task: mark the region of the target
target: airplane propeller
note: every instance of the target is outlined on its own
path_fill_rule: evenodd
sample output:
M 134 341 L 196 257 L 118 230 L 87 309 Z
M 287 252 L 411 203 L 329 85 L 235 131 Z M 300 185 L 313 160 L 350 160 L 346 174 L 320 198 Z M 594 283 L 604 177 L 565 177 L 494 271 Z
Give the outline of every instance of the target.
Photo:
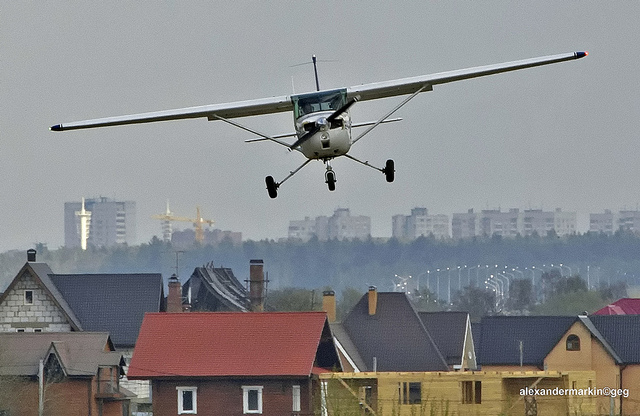
M 292 144 L 289 146 L 290 150 L 294 149 L 304 143 L 314 135 L 319 132 L 322 128 L 326 126 L 330 127 L 331 122 L 348 110 L 351 106 L 357 102 L 359 97 L 354 97 L 344 105 L 326 118 L 320 118 L 315 122 L 315 126 Z

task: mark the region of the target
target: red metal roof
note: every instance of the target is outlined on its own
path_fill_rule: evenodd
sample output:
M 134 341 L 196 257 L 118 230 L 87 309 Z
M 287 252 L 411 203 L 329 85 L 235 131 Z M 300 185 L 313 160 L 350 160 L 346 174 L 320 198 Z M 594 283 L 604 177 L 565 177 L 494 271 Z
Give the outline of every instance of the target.
M 311 374 L 323 330 L 327 320 L 325 312 L 280 312 L 272 313 L 212 312 L 193 313 L 149 313 L 145 315 L 128 372 L 128 377 L 133 379 L 174 376 L 185 377 L 247 376 L 307 376 Z
M 623 298 L 595 312 L 594 315 L 635 315 L 640 314 L 640 298 Z

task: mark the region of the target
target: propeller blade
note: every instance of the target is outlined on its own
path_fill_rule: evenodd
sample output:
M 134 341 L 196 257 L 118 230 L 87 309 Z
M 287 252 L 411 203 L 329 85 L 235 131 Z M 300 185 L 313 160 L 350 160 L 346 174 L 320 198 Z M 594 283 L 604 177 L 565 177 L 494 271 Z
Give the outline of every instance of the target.
M 320 127 L 316 125 L 316 126 L 297 140 L 291 145 L 288 148 L 293 149 L 299 146 L 303 143 L 305 142 L 319 131 L 320 131 Z
M 336 118 L 341 115 L 345 112 L 354 104 L 358 101 L 359 97 L 357 96 L 356 96 L 340 108 L 333 113 L 328 117 L 327 116 L 327 121 L 332 121 Z
M 327 117 L 326 119 L 329 123 L 334 120 L 345 112 L 354 104 L 358 101 L 359 97 L 356 96 L 340 108 Z M 316 124 L 316 126 L 297 140 L 291 145 L 290 144 L 290 149 L 293 149 L 299 146 L 321 130 L 321 126 Z

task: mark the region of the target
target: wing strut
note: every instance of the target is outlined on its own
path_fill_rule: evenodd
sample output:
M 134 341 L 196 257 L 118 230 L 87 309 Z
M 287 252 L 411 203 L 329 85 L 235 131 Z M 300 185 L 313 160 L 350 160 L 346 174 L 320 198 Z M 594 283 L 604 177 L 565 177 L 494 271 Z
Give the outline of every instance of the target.
M 210 117 L 225 122 L 241 129 L 249 132 L 264 138 L 264 140 L 269 140 L 289 148 L 290 144 L 283 141 L 277 139 L 271 136 L 267 135 L 245 126 L 241 124 L 219 116 L 215 114 Z
M 352 141 L 352 144 L 354 144 L 364 136 L 370 132 L 403 106 L 420 93 L 424 91 L 431 91 L 433 87 L 429 84 L 426 84 L 412 94 L 404 100 L 398 105 L 385 115 L 381 118 L 378 121 L 363 132 Z

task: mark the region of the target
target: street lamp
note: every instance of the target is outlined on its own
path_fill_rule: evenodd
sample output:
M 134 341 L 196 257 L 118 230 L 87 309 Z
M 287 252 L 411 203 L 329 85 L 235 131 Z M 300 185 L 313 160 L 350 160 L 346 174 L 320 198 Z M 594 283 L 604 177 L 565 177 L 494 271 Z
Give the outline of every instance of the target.
M 566 267 L 569 271 L 569 275 L 567 276 L 571 277 L 573 275 L 572 270 L 569 266 L 563 265 L 561 262 L 559 265 L 562 269 L 562 267 Z

